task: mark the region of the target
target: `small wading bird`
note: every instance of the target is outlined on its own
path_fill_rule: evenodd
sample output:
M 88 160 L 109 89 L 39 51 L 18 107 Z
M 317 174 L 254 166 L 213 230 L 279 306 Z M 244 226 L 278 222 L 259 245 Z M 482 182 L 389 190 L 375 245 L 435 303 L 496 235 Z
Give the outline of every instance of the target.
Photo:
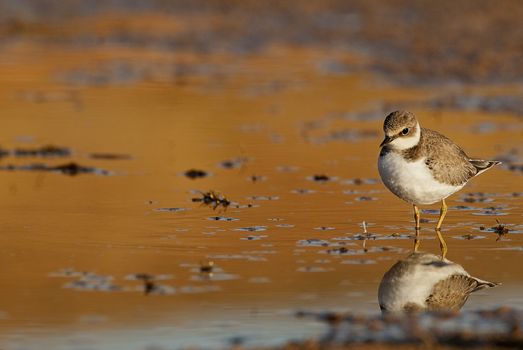
M 378 160 L 378 167 L 381 179 L 387 188 L 398 197 L 413 205 L 414 211 L 416 234 L 414 250 L 417 251 L 419 244 L 420 216 L 418 205 L 427 205 L 442 201 L 439 219 L 436 226 L 436 231 L 440 245 L 443 260 L 447 252 L 447 246 L 441 233 L 441 226 L 447 211 L 446 198 L 461 189 L 472 178 L 484 172 L 500 162 L 474 159 L 470 159 L 462 149 L 452 141 L 438 132 L 421 127 L 414 114 L 406 111 L 396 111 L 389 114 L 385 119 L 383 128 L 385 134 Z
M 412 312 L 426 310 L 458 311 L 465 303 L 472 293 L 485 288 L 495 287 L 500 284 L 483 280 L 470 276 L 462 266 L 446 259 L 441 260 L 437 255 L 421 252 L 414 252 L 396 263 L 385 273 L 380 284 L 378 292 L 379 305 L 383 312 Z

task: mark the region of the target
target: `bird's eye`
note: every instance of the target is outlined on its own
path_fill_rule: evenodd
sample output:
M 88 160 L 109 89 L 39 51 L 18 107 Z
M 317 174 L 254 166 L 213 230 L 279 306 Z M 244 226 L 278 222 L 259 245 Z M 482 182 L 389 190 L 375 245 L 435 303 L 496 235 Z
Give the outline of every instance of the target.
M 403 134 L 401 135 L 407 135 L 409 132 L 409 128 L 404 128 L 401 133 Z

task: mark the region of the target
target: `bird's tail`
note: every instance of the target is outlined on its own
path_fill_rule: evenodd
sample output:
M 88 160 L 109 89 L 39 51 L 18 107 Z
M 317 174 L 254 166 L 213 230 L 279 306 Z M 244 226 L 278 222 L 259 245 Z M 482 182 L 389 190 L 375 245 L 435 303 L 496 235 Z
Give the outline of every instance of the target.
M 486 171 L 492 167 L 493 166 L 501 163 L 500 161 L 490 160 L 469 159 L 469 161 L 477 170 L 476 176 Z
M 471 291 L 474 292 L 483 289 L 488 288 L 492 288 L 501 285 L 501 283 L 495 282 L 491 282 L 483 280 L 473 277 L 476 283 L 473 290 Z

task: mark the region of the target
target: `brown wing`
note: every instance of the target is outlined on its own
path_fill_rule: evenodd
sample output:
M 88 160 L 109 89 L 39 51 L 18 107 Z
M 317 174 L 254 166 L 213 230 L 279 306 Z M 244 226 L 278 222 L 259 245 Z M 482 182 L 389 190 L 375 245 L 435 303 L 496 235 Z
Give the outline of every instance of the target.
M 427 308 L 430 310 L 445 310 L 458 311 L 464 304 L 471 293 L 483 288 L 496 286 L 496 283 L 478 280 L 469 276 L 460 274 L 456 274 L 450 276 L 447 278 L 438 282 L 433 288 L 432 292 L 426 300 Z
M 457 186 L 462 185 L 477 174 L 478 170 L 474 165 L 470 163 L 469 158 L 462 149 L 448 138 L 432 130 L 422 128 L 421 140 L 424 153 L 428 155 L 425 162 L 435 178 L 441 182 Z

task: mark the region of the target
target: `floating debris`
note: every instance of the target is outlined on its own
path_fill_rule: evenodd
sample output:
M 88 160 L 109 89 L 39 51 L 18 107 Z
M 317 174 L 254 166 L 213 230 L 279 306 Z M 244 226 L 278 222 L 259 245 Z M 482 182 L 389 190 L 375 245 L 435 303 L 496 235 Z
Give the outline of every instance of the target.
M 241 237 L 240 240 L 246 240 L 251 241 L 256 240 L 260 240 L 267 237 L 267 235 L 247 235 L 249 236 Z
M 231 207 L 238 209 L 255 208 L 259 207 L 260 206 L 256 204 L 252 204 L 250 203 L 241 205 L 239 204 L 232 204 L 231 202 Z
M 150 274 L 144 273 L 138 273 L 131 275 L 127 276 L 128 278 L 133 280 L 142 281 L 143 283 L 143 290 L 145 295 L 148 295 L 154 292 L 160 292 L 160 287 L 156 284 L 155 280 L 156 280 L 155 276 Z
M 479 210 L 482 208 L 467 206 L 462 205 L 458 205 L 456 206 L 455 206 L 448 208 L 452 210 L 469 211 Z
M 216 192 L 212 191 L 204 192 L 206 193 L 200 192 L 202 197 L 192 198 L 193 203 L 194 202 L 200 202 L 205 205 L 211 206 L 214 210 L 219 207 L 222 206 L 223 208 L 227 208 L 231 203 L 227 198 Z
M 355 200 L 358 201 L 373 201 L 378 199 L 376 197 L 364 196 L 359 196 L 361 197 L 356 197 Z
M 0 170 L 13 171 L 39 171 L 59 173 L 66 175 L 73 176 L 81 174 L 86 174 L 103 175 L 105 176 L 114 174 L 111 172 L 103 169 L 92 167 L 82 166 L 76 163 L 72 162 L 61 165 L 55 166 L 50 166 L 46 164 L 37 163 L 35 164 L 17 166 L 19 165 L 8 165 L 0 166 Z
M 487 202 L 491 202 L 495 199 L 491 198 L 492 195 L 486 193 L 480 192 L 469 192 L 471 193 L 466 193 L 460 196 L 460 200 L 467 203 Z
M 361 253 L 357 250 L 351 249 L 349 249 L 345 247 L 341 247 L 339 248 L 335 248 L 326 250 L 325 253 L 333 255 L 339 255 L 352 254 L 350 255 L 356 254 L 360 254 L 365 253 L 364 252 L 362 249 Z
M 365 234 L 355 234 L 349 237 L 346 237 L 347 240 L 368 240 L 385 239 L 385 237 L 383 236 L 379 236 L 375 234 L 372 234 L 369 233 Z
M 313 239 L 315 238 L 311 239 L 300 240 L 296 243 L 300 246 L 315 247 L 326 247 L 330 245 L 330 242 L 320 239 Z
M 246 164 L 248 160 L 248 158 L 244 157 L 236 157 L 238 158 L 229 159 L 222 161 L 218 164 L 218 166 L 224 169 L 230 169 L 239 168 Z
M 263 231 L 267 230 L 267 226 L 251 226 L 249 227 L 243 227 L 234 229 L 234 231 L 243 231 L 254 232 Z
M 404 234 L 397 232 L 395 232 L 391 234 L 384 237 L 377 237 L 374 239 L 385 239 L 389 238 L 394 239 L 409 239 L 413 238 L 413 236 L 409 234 Z
M 207 218 L 208 220 L 217 221 L 226 221 L 228 222 L 233 221 L 237 221 L 240 219 L 230 217 L 218 216 L 212 216 Z
M 323 174 L 314 174 L 316 175 L 308 176 L 305 178 L 310 181 L 325 183 L 326 182 L 336 181 L 339 178 L 335 177 L 331 177 L 327 175 Z
M 373 184 L 377 184 L 378 182 L 378 180 L 373 178 L 355 178 L 353 179 L 349 179 L 342 181 L 342 184 L 352 184 L 356 185 Z
M 491 228 L 498 236 L 496 240 L 497 241 L 501 240 L 503 236 L 507 235 L 509 232 L 510 231 L 507 226 L 503 224 L 498 220 L 496 218 L 497 225 Z
M 206 171 L 197 169 L 191 169 L 184 172 L 184 176 L 185 176 L 190 179 L 194 179 L 203 178 L 207 177 L 209 175 Z
M 256 175 L 253 174 L 247 178 L 248 180 L 254 183 L 267 180 L 267 178 L 266 176 Z
M 315 230 L 326 231 L 335 230 L 337 229 L 333 227 L 321 226 L 319 227 L 312 228 Z
M 200 265 L 200 272 L 203 273 L 212 273 L 215 267 L 214 265 L 215 265 L 214 261 L 210 260 L 199 263 L 201 264 Z
M 485 237 L 485 236 L 470 234 L 464 234 L 466 235 L 456 236 L 452 236 L 452 238 L 463 240 L 473 240 L 484 239 Z
M 105 160 L 127 160 L 132 159 L 132 156 L 125 154 L 105 153 L 93 153 L 89 154 L 90 159 Z

